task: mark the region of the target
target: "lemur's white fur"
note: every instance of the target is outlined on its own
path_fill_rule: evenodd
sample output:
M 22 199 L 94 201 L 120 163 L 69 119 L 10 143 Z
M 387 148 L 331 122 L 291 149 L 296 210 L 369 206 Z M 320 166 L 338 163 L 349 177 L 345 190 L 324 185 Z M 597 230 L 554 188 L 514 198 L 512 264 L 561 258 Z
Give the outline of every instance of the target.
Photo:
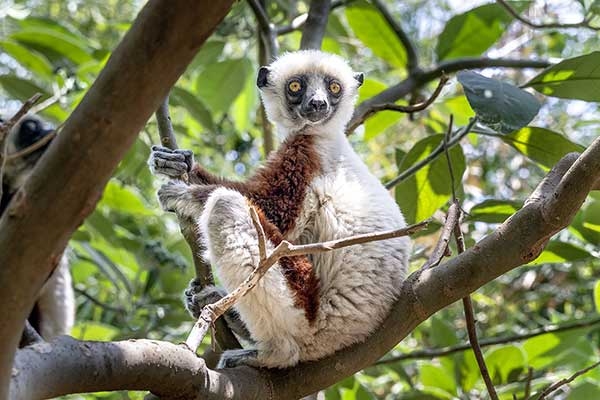
M 236 305 L 242 319 L 256 342 L 258 364 L 270 367 L 286 367 L 301 361 L 321 358 L 339 349 L 363 340 L 382 322 L 395 298 L 406 275 L 411 244 L 407 237 L 378 242 L 374 242 L 316 255 L 310 257 L 320 281 L 320 304 L 316 320 L 312 325 L 308 323 L 303 310 L 295 307 L 293 296 L 278 265 L 274 266 L 253 290 Z M 358 85 L 348 64 L 339 57 L 317 51 L 301 51 L 284 55 L 270 65 L 269 80 L 275 83 L 262 89 L 262 98 L 269 118 L 282 136 L 292 135 L 302 127 L 292 124 L 286 116 L 284 86 L 288 78 L 300 74 L 323 73 L 338 79 L 344 89 L 343 96 L 333 117 L 324 124 L 315 123 L 311 130 L 320 159 L 322 171 L 311 183 L 293 232 L 286 239 L 296 243 L 312 243 L 364 233 L 400 228 L 406 223 L 394 199 L 353 150 L 346 138 L 344 129 L 352 115 Z M 210 195 L 202 212 L 199 225 L 207 246 L 207 254 L 226 290 L 231 292 L 246 278 L 258 261 L 257 235 L 248 213 L 248 202 L 239 192 L 220 187 Z

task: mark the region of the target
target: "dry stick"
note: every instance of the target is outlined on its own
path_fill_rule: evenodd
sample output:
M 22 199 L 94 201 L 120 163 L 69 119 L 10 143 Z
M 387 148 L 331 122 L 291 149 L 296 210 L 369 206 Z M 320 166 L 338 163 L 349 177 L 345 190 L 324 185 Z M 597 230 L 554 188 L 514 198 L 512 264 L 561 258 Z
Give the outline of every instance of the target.
M 7 121 L 3 123 L 0 123 L 0 199 L 3 194 L 2 186 L 3 181 L 4 169 L 8 157 L 7 153 L 6 140 L 10 131 L 28 112 L 42 96 L 40 93 L 36 93 L 24 103 L 16 113 Z
M 258 265 L 246 279 L 233 291 L 218 301 L 203 308 L 199 317 L 185 343 L 192 351 L 196 350 L 212 324 L 242 297 L 255 287 L 260 280 L 267 272 L 280 258 L 298 255 L 321 253 L 354 245 L 400 237 L 410 235 L 424 229 L 428 224 L 429 220 L 407 226 L 398 230 L 358 235 L 347 238 L 318 243 L 302 245 L 295 245 L 283 240 L 270 254 L 260 258 Z M 259 240 L 259 249 L 266 244 L 266 238 L 262 227 L 258 221 L 257 211 L 250 207 L 250 214 L 256 229 Z
M 31 145 L 21 150 L 7 155 L 6 157 L 6 161 L 9 162 L 19 158 L 23 157 L 32 153 L 39 149 L 50 142 L 57 134 L 57 128 Z
M 447 75 L 443 74 L 440 78 L 437 87 L 428 99 L 423 102 L 411 105 L 400 105 L 393 103 L 389 103 L 375 104 L 354 120 L 353 124 L 350 124 L 346 131 L 347 134 L 353 131 L 367 120 L 378 112 L 387 110 L 390 111 L 394 111 L 406 113 L 412 113 L 424 110 L 434 102 L 441 93 L 449 78 Z
M 198 278 L 202 286 L 212 285 L 214 282 L 210 265 L 204 261 L 201 255 L 204 249 L 201 247 L 196 225 L 193 221 L 182 218 L 178 216 L 180 230 L 187 243 L 190 248 L 197 278 Z M 169 99 L 167 96 L 156 112 L 159 133 L 162 145 L 171 149 L 177 149 L 177 144 L 176 139 L 172 125 L 168 107 Z M 233 334 L 224 321 L 218 321 L 214 338 L 221 349 L 241 348 L 240 343 Z M 187 176 L 183 176 L 183 180 L 187 181 Z
M 576 322 L 552 327 L 545 327 L 523 334 L 497 338 L 485 339 L 480 342 L 480 347 L 487 347 L 504 344 L 518 342 L 542 335 L 554 333 L 559 333 L 571 330 L 600 325 L 600 317 L 596 319 Z M 471 349 L 470 343 L 463 343 L 458 345 L 439 348 L 420 350 L 381 360 L 375 363 L 375 365 L 385 365 L 408 360 L 431 359 L 446 356 Z
M 533 367 L 529 367 L 528 370 L 528 375 L 527 375 L 525 387 L 523 400 L 529 400 L 531 393 L 531 385 L 533 378 Z
M 438 265 L 444 257 L 448 255 L 448 247 L 454 227 L 458 222 L 460 212 L 460 208 L 457 203 L 452 203 L 448 209 L 446 216 L 446 220 L 442 229 L 442 232 L 438 241 L 430 256 L 426 262 L 420 269 L 424 270 L 432 268 Z
M 575 23 L 561 23 L 557 22 L 545 23 L 537 23 L 525 18 L 507 2 L 504 0 L 497 0 L 497 3 L 504 7 L 506 11 L 510 14 L 516 19 L 520 21 L 531 28 L 539 29 L 556 28 L 554 29 L 569 28 L 587 28 L 592 30 L 599 31 L 600 27 L 595 27 L 590 25 L 590 19 L 586 18 L 579 22 Z
M 600 361 L 599 361 L 583 369 L 576 372 L 572 375 L 557 382 L 544 389 L 540 395 L 537 400 L 542 400 L 544 399 L 553 392 L 557 390 L 561 387 L 571 382 L 580 376 L 586 373 L 600 365 Z

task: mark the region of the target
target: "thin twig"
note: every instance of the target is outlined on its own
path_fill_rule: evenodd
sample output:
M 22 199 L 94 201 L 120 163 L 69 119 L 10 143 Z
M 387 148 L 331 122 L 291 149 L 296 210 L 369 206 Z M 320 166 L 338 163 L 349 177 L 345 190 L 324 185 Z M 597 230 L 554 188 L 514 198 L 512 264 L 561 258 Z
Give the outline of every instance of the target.
M 270 63 L 278 54 L 278 45 L 276 35 L 271 25 L 265 27 L 260 25 L 260 21 L 267 16 L 265 12 L 261 12 L 260 9 L 264 10 L 264 4 L 265 0 L 258 0 L 258 4 L 253 7 L 255 13 L 260 13 L 263 17 L 256 16 L 259 22 L 258 37 L 258 59 L 261 66 L 264 66 Z M 262 102 L 259 103 L 259 117 L 262 128 L 263 140 L 263 146 L 265 157 L 274 149 L 274 141 L 273 128 L 267 116 L 266 111 Z M 268 35 L 269 39 L 267 41 L 265 35 Z M 258 7 L 255 11 L 254 7 Z M 252 7 L 252 1 L 250 0 L 251 5 Z
M 453 116 L 451 113 L 449 121 L 448 127 L 443 139 L 445 156 L 447 161 L 448 170 L 450 178 L 451 184 L 451 191 L 453 203 L 457 202 L 456 190 L 456 186 L 453 168 L 449 152 L 449 143 L 452 132 L 453 126 Z
M 533 378 L 533 367 L 529 367 L 525 385 L 524 394 L 523 400 L 529 400 L 531 393 L 531 385 Z
M 460 211 L 458 204 L 453 202 L 450 206 L 447 213 L 445 222 L 439 239 L 435 247 L 426 263 L 420 268 L 424 270 L 435 267 L 440 263 L 443 258 L 447 254 L 449 242 L 454 228 L 458 222 Z
M 6 155 L 6 161 L 9 162 L 14 160 L 28 155 L 32 153 L 41 148 L 50 142 L 57 134 L 57 130 L 60 128 L 57 128 L 29 146 L 19 151 L 12 153 Z
M 428 99 L 420 103 L 409 105 L 400 105 L 393 103 L 386 103 L 374 105 L 357 117 L 352 124 L 347 127 L 346 134 L 350 133 L 367 120 L 378 112 L 385 111 L 395 111 L 405 113 L 412 113 L 424 110 L 435 101 L 442 91 L 449 78 L 447 75 L 442 75 L 435 90 Z
M 203 308 L 199 317 L 188 337 L 185 344 L 191 351 L 196 351 L 211 325 L 240 299 L 256 286 L 260 280 L 267 272 L 280 258 L 285 257 L 325 252 L 350 246 L 400 237 L 409 235 L 424 229 L 430 221 L 425 221 L 396 230 L 376 233 L 364 234 L 325 242 L 303 245 L 295 245 L 283 240 L 267 257 L 261 257 L 258 265 L 244 281 L 233 291 L 218 301 L 208 305 Z M 259 222 L 255 227 L 260 238 L 262 228 Z
M 585 28 L 590 29 L 596 31 L 600 31 L 600 27 L 597 27 L 590 25 L 590 20 L 586 18 L 579 22 L 575 23 L 562 23 L 556 22 L 544 23 L 540 23 L 534 22 L 524 17 L 507 2 L 504 0 L 497 0 L 497 3 L 504 7 L 505 10 L 516 19 L 528 26 L 535 29 L 556 29 L 579 28 Z
M 259 257 L 261 261 L 267 258 L 266 248 L 268 247 L 266 245 L 267 241 L 266 236 L 263 228 L 260 222 L 258 214 L 254 206 L 250 206 L 249 208 L 252 221 L 255 229 L 258 235 L 258 243 Z
M 551 385 L 544 389 L 538 398 L 538 400 L 544 400 L 549 395 L 553 392 L 557 390 L 561 387 L 571 382 L 580 376 L 599 366 L 600 365 L 600 361 L 598 361 L 593 364 L 583 369 L 576 372 L 568 378 L 561 379 L 561 380 Z
M 278 56 L 279 49 L 279 45 L 277 41 L 277 34 L 274 26 L 270 21 L 267 12 L 263 6 L 263 3 L 259 0 L 247 0 L 257 20 L 262 43 L 264 44 L 266 52 L 265 53 L 266 64 L 268 63 Z M 260 60 L 262 64 L 264 61 Z
M 126 314 L 127 310 L 121 307 L 116 307 L 105 303 L 97 299 L 93 296 L 83 289 L 75 287 L 74 290 L 78 294 L 83 296 L 96 305 L 106 310 L 115 312 L 121 314 Z
M 425 166 L 434 161 L 437 157 L 443 153 L 446 147 L 442 141 L 427 157 L 426 157 L 405 170 L 392 180 L 385 184 L 385 188 L 391 189 L 417 172 Z M 468 125 L 458 130 L 447 143 L 447 147 L 450 148 L 459 143 L 471 130 L 477 121 L 476 117 L 472 117 Z
M 579 321 L 562 325 L 547 326 L 523 334 L 504 337 L 500 337 L 487 339 L 483 339 L 480 343 L 481 348 L 523 341 L 535 337 L 547 334 L 559 333 L 593 326 L 600 325 L 600 318 L 590 320 Z M 470 343 L 461 343 L 463 344 L 439 348 L 419 350 L 397 356 L 391 357 L 377 361 L 374 365 L 384 365 L 409 360 L 431 359 L 446 356 L 471 349 Z
M 407 64 L 409 72 L 419 68 L 419 63 L 417 50 L 413 42 L 395 19 L 381 0 L 370 0 L 379 11 L 386 21 L 390 26 L 406 50 Z

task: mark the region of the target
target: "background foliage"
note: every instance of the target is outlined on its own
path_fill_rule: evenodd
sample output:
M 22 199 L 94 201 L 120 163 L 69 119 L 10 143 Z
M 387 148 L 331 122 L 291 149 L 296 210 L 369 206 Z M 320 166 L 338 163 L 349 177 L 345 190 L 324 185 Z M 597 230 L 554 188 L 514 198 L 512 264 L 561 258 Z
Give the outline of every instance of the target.
M 517 210 L 547 170 L 565 153 L 580 150 L 600 133 L 600 67 L 600 40 L 596 32 L 585 28 L 533 30 L 516 21 L 497 3 L 446 0 L 422 1 L 389 2 L 389 8 L 414 41 L 424 65 L 469 56 L 544 58 L 555 62 L 568 59 L 547 72 L 493 68 L 482 71 L 486 78 L 470 73 L 453 78 L 432 107 L 412 116 L 385 110 L 369 120 L 349 138 L 374 173 L 386 182 L 427 155 L 440 143 L 451 113 L 457 126 L 464 126 L 475 113 L 486 126 L 479 126 L 450 151 L 456 176 L 463 176 L 458 192 L 469 215 L 463 224 L 469 246 Z M 102 340 L 150 337 L 180 342 L 193 324 L 182 305 L 181 294 L 193 274 L 189 250 L 179 233 L 174 217 L 160 212 L 154 195 L 158 184 L 151 176 L 146 165 L 150 146 L 158 141 L 156 122 L 151 120 L 114 174 L 99 205 L 71 240 L 72 269 L 77 293 L 77 323 L 72 336 L 83 339 Z M 0 7 L 0 109 L 5 116 L 37 91 L 44 95 L 43 117 L 56 126 L 65 120 L 84 95 L 144 2 L 132 0 L 41 2 L 7 0 Z M 246 2 L 238 2 L 212 38 L 206 43 L 171 93 L 171 111 L 180 146 L 194 150 L 197 161 L 211 170 L 227 176 L 246 177 L 264 158 L 258 94 L 254 84 L 258 50 L 255 18 Z M 600 195 L 592 194 L 568 230 L 555 237 L 538 260 L 498 279 L 473 295 L 481 338 L 504 337 L 575 320 L 597 318 L 600 301 L 599 261 L 600 229 Z M 471 350 L 446 356 L 382 364 L 367 369 L 325 391 L 327 399 L 441 399 L 485 397 L 485 390 Z M 532 387 L 538 389 L 599 359 L 600 322 L 587 327 L 484 348 L 487 362 L 502 399 L 523 395 L 529 367 L 533 369 Z M 322 49 L 342 55 L 366 75 L 359 102 L 407 77 L 405 49 L 376 7 L 364 0 L 356 0 L 332 11 Z M 410 223 L 442 213 L 451 195 L 446 161 L 441 157 L 396 187 L 395 194 Z M 392 351 L 389 358 L 413 351 L 456 345 L 467 340 L 461 308 L 455 305 L 435 315 Z M 591 0 L 515 2 L 512 6 L 531 18 L 574 22 L 583 17 L 600 20 L 600 2 Z M 267 1 L 269 15 L 277 25 L 283 25 L 307 10 L 307 2 L 288 0 Z M 569 399 L 588 399 L 600 396 L 600 368 L 578 379 L 562 396 Z M 438 225 L 417 239 L 412 268 L 420 266 L 437 238 Z M 299 47 L 300 31 L 278 37 L 282 50 L 295 50 Z M 70 398 L 142 398 L 140 393 L 105 393 Z M 486 101 L 488 91 L 494 91 L 494 105 Z M 507 101 L 499 103 L 496 93 L 504 93 Z M 427 97 L 436 83 L 419 95 Z M 516 88 L 522 84 L 530 94 Z

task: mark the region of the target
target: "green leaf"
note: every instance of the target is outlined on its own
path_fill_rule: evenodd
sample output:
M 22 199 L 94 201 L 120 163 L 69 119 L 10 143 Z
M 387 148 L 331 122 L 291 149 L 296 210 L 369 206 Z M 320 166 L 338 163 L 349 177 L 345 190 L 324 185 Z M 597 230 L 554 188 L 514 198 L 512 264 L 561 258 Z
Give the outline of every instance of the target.
M 431 334 L 432 344 L 437 347 L 442 347 L 454 345 L 458 343 L 458 339 L 455 327 L 449 322 L 439 316 L 434 315 L 431 319 Z
M 77 324 L 72 330 L 72 336 L 77 339 L 82 340 L 107 341 L 112 340 L 115 336 L 119 334 L 119 330 L 116 327 L 98 322 L 87 321 L 82 323 Z
M 584 381 L 584 382 L 575 387 L 570 391 L 568 395 L 567 400 L 585 400 L 596 399 L 600 398 L 600 387 L 597 385 L 589 381 Z
M 246 82 L 246 78 L 251 69 L 251 62 L 246 58 L 218 62 L 207 66 L 199 75 L 197 79 L 197 92 L 200 97 L 213 112 L 227 112 L 234 101 L 242 91 Z
M 206 107 L 203 101 L 193 94 L 185 89 L 176 86 L 172 88 L 169 99 L 172 105 L 185 108 L 193 118 L 199 122 L 204 128 L 211 131 L 215 131 L 215 126 L 210 112 Z
M 534 368 L 543 368 L 556 357 L 556 353 L 552 351 L 560 345 L 561 341 L 559 337 L 553 333 L 549 333 L 528 339 L 524 342 L 523 346 L 528 358 L 528 365 Z
M 0 41 L 0 48 L 18 62 L 25 68 L 43 78 L 50 78 L 53 74 L 53 68 L 49 61 L 42 55 L 32 50 L 26 48 L 14 41 L 4 40 L 6 41 Z
M 569 229 L 574 232 L 582 239 L 596 246 L 600 245 L 600 232 L 597 228 L 600 224 L 600 201 L 591 201 L 586 204 L 584 208 L 577 213 L 570 226 Z
M 576 99 L 594 102 L 600 102 L 600 52 L 597 51 L 586 55 L 567 59 L 543 71 L 527 83 L 524 87 L 531 87 L 543 94 L 550 96 L 569 99 Z
M 444 155 L 442 155 L 421 169 L 415 174 L 396 186 L 396 200 L 410 224 L 430 217 L 435 211 L 446 203 L 451 197 L 452 192 L 447 162 Z M 417 162 L 425 158 L 442 142 L 444 135 L 439 134 L 428 137 L 416 143 L 404 158 L 398 168 L 400 173 Z M 456 146 L 451 148 L 449 152 L 457 188 L 461 186 L 461 182 L 466 166 L 464 155 L 461 146 Z
M 473 206 L 469 212 L 468 219 L 474 221 L 479 221 L 489 223 L 502 223 L 509 217 L 518 211 L 522 207 L 523 203 L 518 201 L 503 200 L 489 199 Z
M 36 28 L 32 27 L 18 31 L 9 36 L 13 39 L 23 44 L 38 46 L 49 49 L 78 64 L 88 62 L 93 60 L 92 53 L 92 49 L 87 46 L 85 40 L 80 40 L 71 35 L 68 35 L 55 29 L 43 28 L 42 27 Z
M 110 181 L 106 187 L 105 191 L 104 191 L 100 205 L 110 207 L 113 211 L 128 213 L 138 215 L 154 215 L 154 212 L 146 207 L 140 197 L 129 189 L 120 185 L 114 181 Z
M 25 101 L 37 93 L 41 93 L 43 95 L 39 102 L 42 102 L 50 97 L 50 94 L 43 88 L 28 80 L 22 79 L 12 75 L 0 76 L 0 85 L 12 98 Z M 68 113 L 61 109 L 58 104 L 53 104 L 42 111 L 42 115 L 51 118 L 57 122 L 62 122 L 67 118 Z
M 405 114 L 393 111 L 382 111 L 367 119 L 364 124 L 365 130 L 365 140 L 367 141 L 372 139 L 397 122 L 406 115 Z M 359 103 L 385 90 L 388 86 L 383 83 L 373 79 L 366 79 L 359 90 Z
M 486 4 L 451 18 L 447 23 L 442 32 L 439 36 L 436 48 L 436 52 L 438 60 L 461 57 L 474 56 L 479 56 L 491 47 L 502 36 L 506 29 L 513 19 L 502 7 L 496 4 Z M 528 6 L 528 2 L 510 2 L 513 7 L 519 11 L 525 10 Z
M 513 369 L 519 371 L 526 368 L 526 359 L 523 350 L 513 345 L 509 345 L 494 349 L 490 352 L 486 353 L 485 360 L 491 376 L 494 381 L 500 383 L 507 383 L 509 377 L 513 373 Z
M 364 1 L 353 2 L 351 6 L 346 8 L 346 17 L 351 28 L 355 35 L 359 38 L 366 48 L 370 49 L 374 54 L 387 62 L 394 67 L 404 67 L 406 63 L 406 53 L 405 49 L 392 29 L 376 8 Z
M 502 133 L 508 133 L 526 126 L 538 113 L 540 104 L 534 96 L 508 83 L 488 78 L 471 71 L 460 71 L 458 75 L 458 80 L 462 84 L 469 103 L 478 116 L 479 121 Z
M 581 152 L 586 149 L 582 146 L 574 143 L 559 133 L 544 128 L 534 127 L 526 127 L 502 137 L 503 140 L 524 155 L 548 169 L 552 168 L 563 156 L 571 152 Z
M 225 41 L 221 40 L 211 40 L 204 43 L 195 57 L 188 68 L 188 71 L 195 71 L 203 68 L 212 63 L 216 62 L 223 50 L 225 45 Z
M 421 382 L 425 387 L 441 389 L 443 391 L 450 394 L 456 394 L 456 384 L 453 376 L 448 375 L 445 370 L 441 367 L 436 366 L 429 364 L 425 364 L 420 367 L 420 378 Z
M 582 248 L 566 242 L 562 242 L 556 240 L 550 241 L 544 250 L 536 260 L 532 261 L 529 265 L 534 265 L 558 263 L 581 261 L 592 257 L 592 255 Z
M 256 113 L 256 108 L 259 98 L 255 86 L 255 80 L 253 78 L 248 79 L 243 90 L 235 101 L 232 115 L 234 118 L 234 124 L 238 132 L 248 131 L 251 127 Z

